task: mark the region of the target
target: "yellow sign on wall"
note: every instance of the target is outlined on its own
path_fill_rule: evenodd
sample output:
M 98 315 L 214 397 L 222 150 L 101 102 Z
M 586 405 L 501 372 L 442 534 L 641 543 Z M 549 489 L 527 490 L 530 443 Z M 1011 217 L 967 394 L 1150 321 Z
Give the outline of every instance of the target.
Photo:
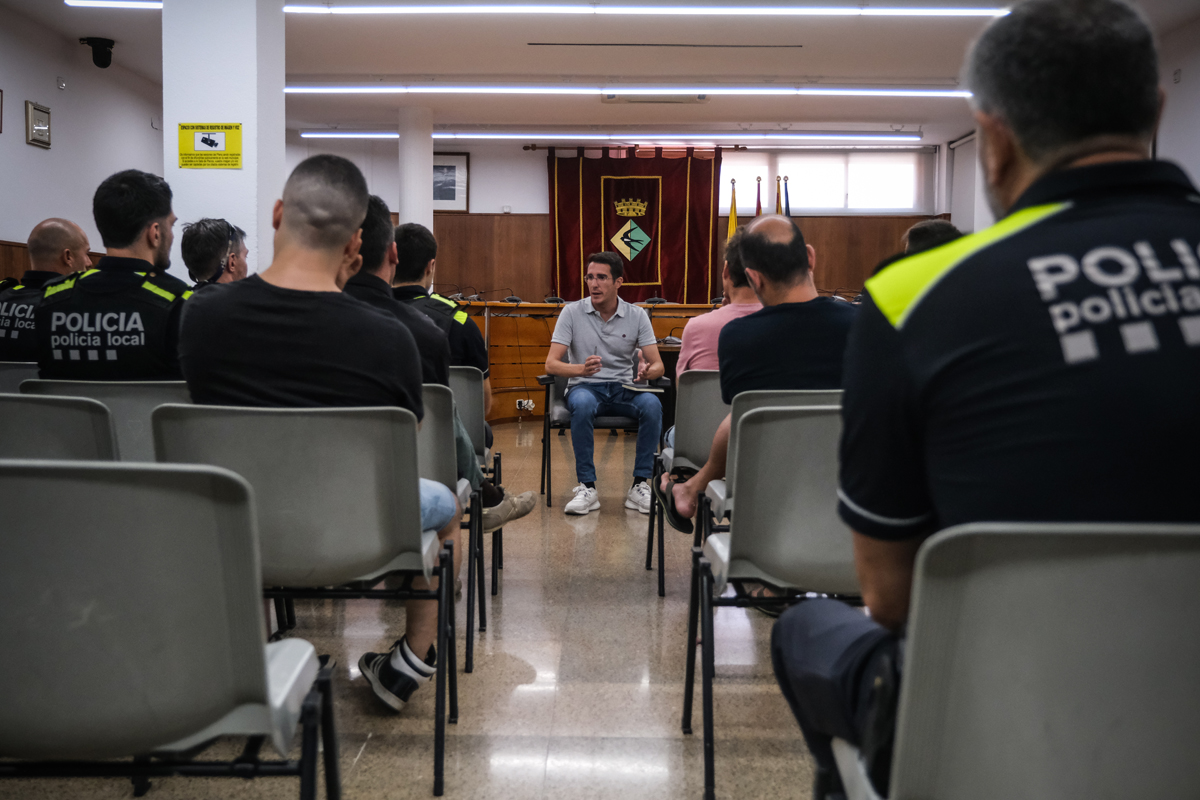
M 242 123 L 180 123 L 178 127 L 179 161 L 179 168 L 208 169 L 242 169 Z

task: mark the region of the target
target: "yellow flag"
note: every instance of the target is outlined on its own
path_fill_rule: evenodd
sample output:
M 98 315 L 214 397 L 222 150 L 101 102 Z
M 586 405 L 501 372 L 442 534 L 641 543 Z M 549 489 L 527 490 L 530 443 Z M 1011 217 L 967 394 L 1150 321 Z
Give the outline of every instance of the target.
M 776 208 L 775 213 L 780 216 L 783 212 L 781 181 L 781 177 L 777 175 L 777 187 Z
M 736 201 L 736 180 L 731 178 L 731 198 L 727 238 L 732 237 L 737 229 L 738 223 Z

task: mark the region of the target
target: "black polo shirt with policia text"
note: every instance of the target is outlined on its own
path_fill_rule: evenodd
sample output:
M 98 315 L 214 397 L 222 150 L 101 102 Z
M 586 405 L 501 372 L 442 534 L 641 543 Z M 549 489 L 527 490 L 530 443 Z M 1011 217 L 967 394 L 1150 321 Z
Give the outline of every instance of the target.
M 404 285 L 392 288 L 394 297 L 403 303 L 413 305 L 432 319 L 448 335 L 451 357 L 451 366 L 469 366 L 479 368 L 485 378 L 489 376 L 488 355 L 486 344 L 478 328 L 471 320 L 467 312 L 459 307 L 455 302 L 430 291 L 419 285 Z
M 61 277 L 59 272 L 39 270 L 27 270 L 21 279 L 4 288 L 0 288 L 0 361 L 15 362 L 32 362 L 37 360 L 34 313 L 42 298 L 43 288 L 48 281 Z
M 153 274 L 153 265 L 145 260 L 104 256 L 93 269 L 51 280 L 44 287 L 42 302 L 35 313 L 39 370 L 41 378 L 81 380 L 181 380 L 177 350 L 180 314 L 185 301 L 192 293 L 186 284 L 173 276 Z
M 890 265 L 868 281 L 863 309 L 851 332 L 845 364 L 839 512 L 845 522 L 864 535 L 891 541 L 918 537 L 952 525 L 976 521 L 1200 521 L 1200 283 L 1200 196 L 1179 167 L 1164 162 L 1136 161 L 1068 169 L 1046 175 L 1027 190 L 1006 217 L 992 227 Z

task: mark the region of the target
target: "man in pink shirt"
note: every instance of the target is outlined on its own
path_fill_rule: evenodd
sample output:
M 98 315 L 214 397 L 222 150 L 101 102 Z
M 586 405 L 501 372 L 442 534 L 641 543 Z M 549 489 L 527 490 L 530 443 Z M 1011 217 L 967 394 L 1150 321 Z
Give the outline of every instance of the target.
M 721 329 L 730 321 L 753 313 L 763 308 L 746 278 L 739 247 L 744 234 L 744 227 L 739 227 L 726 243 L 725 256 L 722 279 L 725 302 L 719 309 L 691 319 L 684 328 L 676 378 L 687 370 L 718 370 L 718 340 Z

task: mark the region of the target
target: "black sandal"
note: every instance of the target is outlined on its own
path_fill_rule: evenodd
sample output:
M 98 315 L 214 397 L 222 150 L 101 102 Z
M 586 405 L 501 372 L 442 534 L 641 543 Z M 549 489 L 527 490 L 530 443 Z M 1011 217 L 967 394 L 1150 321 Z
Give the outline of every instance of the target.
M 666 521 L 675 529 L 686 534 L 691 534 L 694 529 L 691 520 L 681 516 L 675 506 L 673 491 L 662 491 L 660 479 L 652 482 L 652 490 L 659 503 Z

